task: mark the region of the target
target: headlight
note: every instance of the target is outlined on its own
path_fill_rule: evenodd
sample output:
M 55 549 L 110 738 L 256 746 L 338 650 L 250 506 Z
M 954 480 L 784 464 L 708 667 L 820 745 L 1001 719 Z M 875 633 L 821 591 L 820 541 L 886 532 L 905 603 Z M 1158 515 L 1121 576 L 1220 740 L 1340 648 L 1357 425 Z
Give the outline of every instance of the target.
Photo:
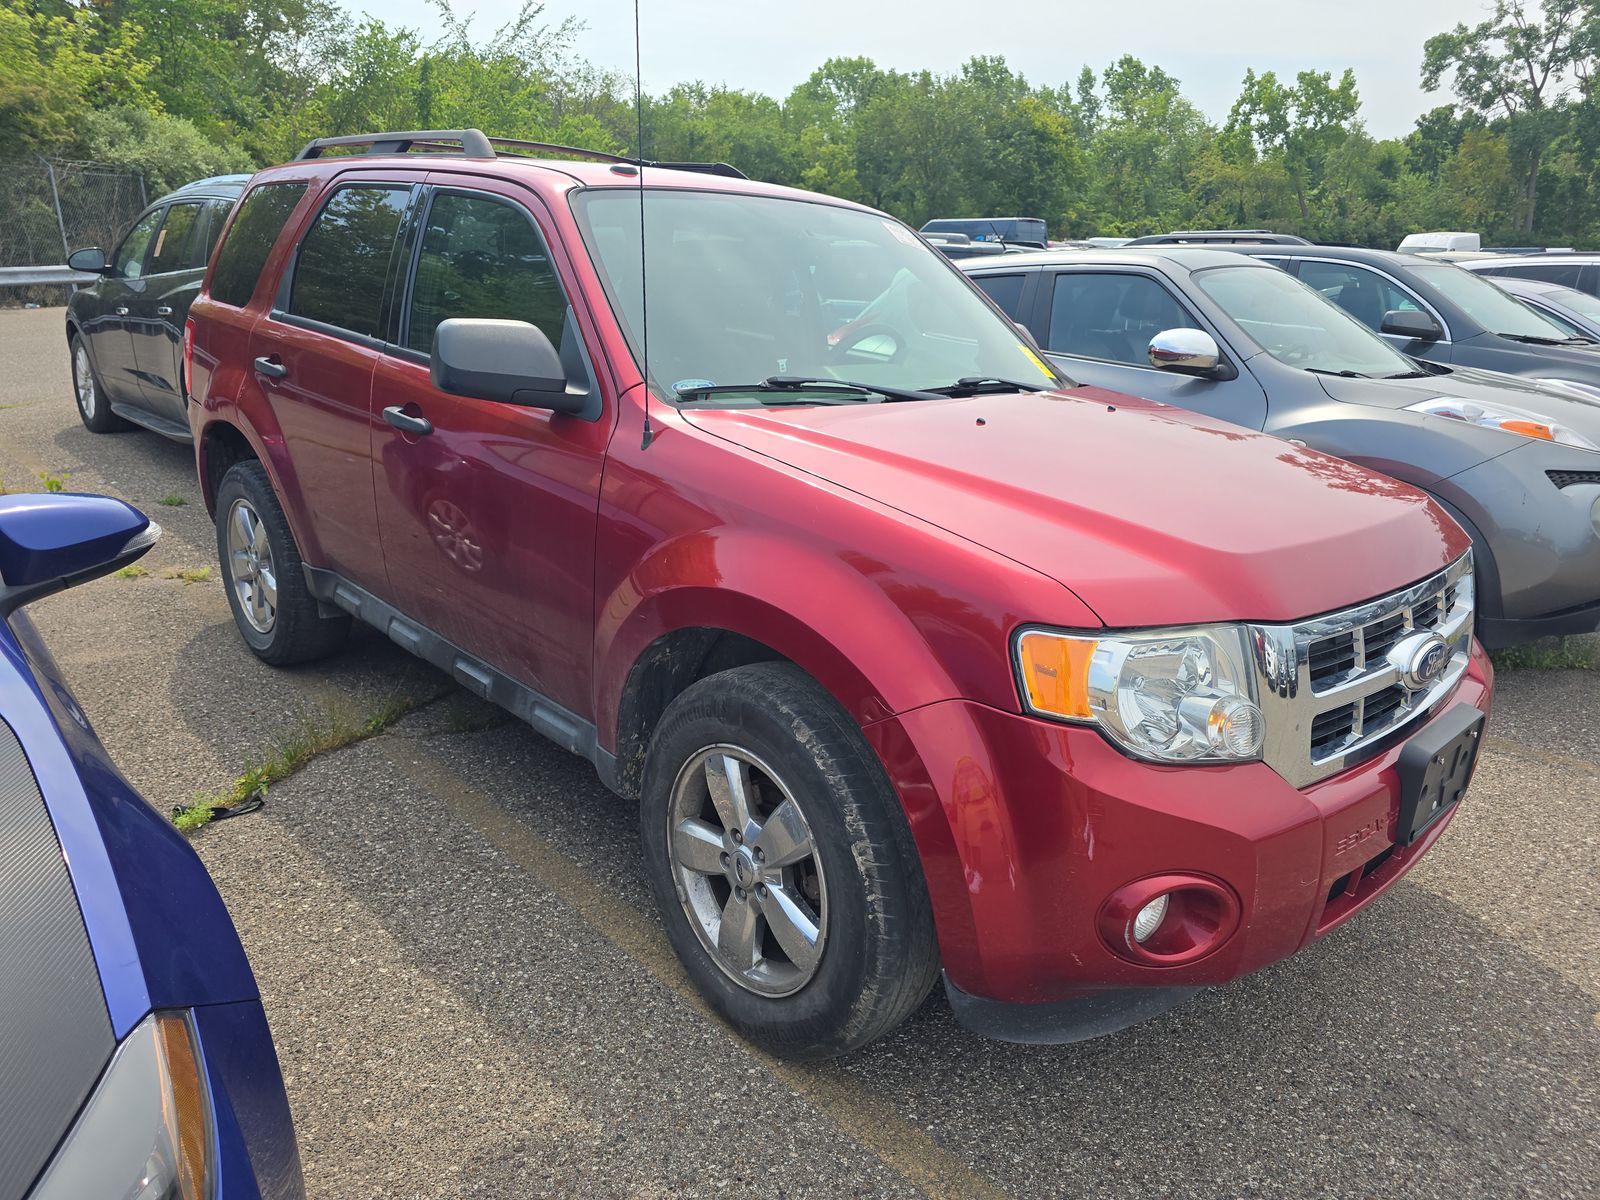
M 1136 756 L 1158 762 L 1240 762 L 1259 758 L 1265 731 L 1263 714 L 1255 701 L 1244 631 L 1236 626 L 1213 626 L 1087 636 L 1036 628 L 1023 629 L 1016 638 L 1016 657 L 1025 703 L 1034 714 L 1100 726 L 1114 741 Z
M 116 1197 L 131 1200 L 208 1200 L 212 1192 L 211 1112 L 193 1034 L 185 1014 L 159 1012 L 147 1018 L 121 1043 L 87 1104 L 29 1200 L 82 1200 L 86 1197 Z
M 1600 446 L 1566 427 L 1529 412 L 1499 402 L 1489 405 L 1454 397 L 1438 397 L 1406 406 L 1411 410 L 1565 445 L 1600 451 Z

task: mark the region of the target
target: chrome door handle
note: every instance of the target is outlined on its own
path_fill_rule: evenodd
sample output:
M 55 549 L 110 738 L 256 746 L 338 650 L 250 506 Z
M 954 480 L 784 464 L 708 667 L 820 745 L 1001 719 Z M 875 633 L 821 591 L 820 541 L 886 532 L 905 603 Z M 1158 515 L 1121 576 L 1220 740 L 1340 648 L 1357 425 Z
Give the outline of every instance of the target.
M 287 373 L 287 367 L 273 357 L 264 356 L 255 358 L 253 365 L 256 372 L 262 375 L 272 378 L 283 378 Z
M 432 424 L 427 418 L 408 414 L 400 406 L 392 406 L 383 409 L 382 414 L 385 421 L 396 429 L 419 436 L 430 435 L 433 430 Z
M 168 316 L 172 314 L 173 310 L 171 306 L 164 305 L 162 306 L 158 306 L 155 310 L 156 315 L 161 316 Z
M 130 311 L 128 307 L 124 306 L 119 306 L 114 309 L 116 315 L 123 316 L 127 315 Z

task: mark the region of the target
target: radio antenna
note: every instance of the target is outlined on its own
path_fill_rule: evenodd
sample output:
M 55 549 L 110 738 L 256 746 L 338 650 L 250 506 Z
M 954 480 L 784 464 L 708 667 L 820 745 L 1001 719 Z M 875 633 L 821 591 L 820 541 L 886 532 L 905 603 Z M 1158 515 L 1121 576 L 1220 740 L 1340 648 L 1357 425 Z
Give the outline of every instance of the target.
M 642 59 L 640 29 L 640 0 L 633 0 L 635 32 L 636 148 L 638 175 L 640 224 L 641 344 L 643 360 L 643 428 L 641 449 L 647 449 L 653 441 L 653 431 L 649 419 L 650 396 L 650 363 L 648 349 L 648 293 L 646 271 L 644 165 L 644 126 L 642 100 Z

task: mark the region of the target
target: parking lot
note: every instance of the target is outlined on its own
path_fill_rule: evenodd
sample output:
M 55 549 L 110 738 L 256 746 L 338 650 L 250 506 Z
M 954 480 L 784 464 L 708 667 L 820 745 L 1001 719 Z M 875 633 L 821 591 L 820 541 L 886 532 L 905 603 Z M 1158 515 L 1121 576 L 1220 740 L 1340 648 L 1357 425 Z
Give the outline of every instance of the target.
M 1439 847 L 1383 901 L 1303 954 L 1124 1033 L 1075 1047 L 1023 1047 L 979 1040 L 956 1026 L 940 992 L 900 1030 L 849 1059 L 808 1067 L 774 1061 L 734 1037 L 696 999 L 661 933 L 642 877 L 633 807 L 605 791 L 589 768 L 365 628 L 339 658 L 280 672 L 258 663 L 236 634 L 215 569 L 215 542 L 186 448 L 145 433 L 96 436 L 82 429 L 72 403 L 61 310 L 0 310 L 0 479 L 9 490 L 104 491 L 138 504 L 167 531 L 139 577 L 111 576 L 30 609 L 102 739 L 135 785 L 163 812 L 228 785 L 298 734 L 410 708 L 376 735 L 320 755 L 270 792 L 262 810 L 211 826 L 195 837 L 249 950 L 277 1040 L 312 1197 L 772 1195 L 776 1196 L 1595 1196 L 1600 1172 L 1600 671 L 1504 672 L 1487 750 L 1468 799 Z

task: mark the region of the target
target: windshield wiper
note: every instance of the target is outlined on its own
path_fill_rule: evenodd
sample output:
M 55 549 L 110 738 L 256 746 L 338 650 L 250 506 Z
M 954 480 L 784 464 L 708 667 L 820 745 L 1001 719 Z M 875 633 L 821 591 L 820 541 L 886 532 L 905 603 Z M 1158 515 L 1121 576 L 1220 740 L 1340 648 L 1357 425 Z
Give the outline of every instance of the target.
M 955 398 L 974 396 L 980 394 L 1016 391 L 1023 392 L 1035 392 L 1047 390 L 1047 386 L 996 377 L 982 377 L 970 376 L 960 378 L 952 384 L 926 389 L 930 392 L 943 396 Z
M 938 392 L 910 390 L 855 381 L 820 377 L 807 377 L 776 375 L 755 383 L 688 387 L 677 393 L 683 401 L 692 401 L 716 395 L 741 393 L 760 396 L 773 393 L 794 395 L 812 392 L 854 393 L 841 400 L 828 402 L 819 397 L 798 402 L 804 403 L 905 401 L 946 399 Z M 761 403 L 784 403 L 762 399 Z
M 1314 374 L 1347 378 L 1369 379 L 1371 376 L 1349 369 L 1331 370 L 1312 367 L 1307 367 L 1307 371 Z
M 1569 343 L 1575 340 L 1571 338 L 1563 339 L 1531 335 L 1508 333 L 1500 333 L 1499 336 L 1521 343 L 1540 345 L 1559 345 Z M 1575 339 L 1582 341 L 1587 341 L 1587 339 Z
M 1411 370 L 1382 376 L 1382 378 L 1392 380 L 1417 378 L 1428 377 L 1430 373 L 1423 370 Z

